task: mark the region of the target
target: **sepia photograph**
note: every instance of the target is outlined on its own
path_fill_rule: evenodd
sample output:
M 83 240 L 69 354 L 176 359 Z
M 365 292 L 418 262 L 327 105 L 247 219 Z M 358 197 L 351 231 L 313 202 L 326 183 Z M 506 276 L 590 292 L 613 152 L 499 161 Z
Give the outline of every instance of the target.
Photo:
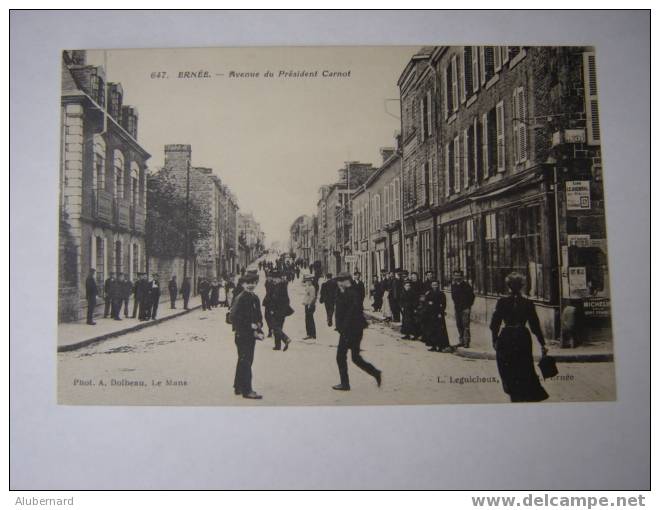
M 61 90 L 57 358 L 57 402 L 64 405 L 304 406 L 521 403 L 613 401 L 617 399 L 604 192 L 607 162 L 602 159 L 598 91 L 598 51 L 592 46 L 344 46 L 142 49 L 68 49 L 61 52 Z

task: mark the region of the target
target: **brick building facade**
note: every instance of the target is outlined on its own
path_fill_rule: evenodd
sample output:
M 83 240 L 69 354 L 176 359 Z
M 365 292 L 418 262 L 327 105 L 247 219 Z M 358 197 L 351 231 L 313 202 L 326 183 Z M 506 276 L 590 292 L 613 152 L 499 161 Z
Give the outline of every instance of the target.
M 123 273 L 132 279 L 146 267 L 144 235 L 145 230 L 147 161 L 150 156 L 138 143 L 138 114 L 135 108 L 123 104 L 123 90 L 119 83 L 106 83 L 104 67 L 87 65 L 85 51 L 64 51 L 62 55 L 60 178 L 59 285 L 58 321 L 73 321 L 83 318 L 85 307 L 85 280 L 90 268 L 95 268 L 101 298 L 103 294 L 103 284 L 110 272 Z
M 483 323 L 489 321 L 497 298 L 506 293 L 504 278 L 513 269 L 527 276 L 527 293 L 535 303 L 545 332 L 550 338 L 559 336 L 559 312 L 568 302 L 582 308 L 590 329 L 610 332 L 605 223 L 595 73 L 595 55 L 590 47 L 457 47 L 424 48 L 413 58 L 401 77 L 404 172 L 404 234 L 413 241 L 406 244 L 405 262 L 408 269 L 436 269 L 445 290 L 449 288 L 452 270 L 462 269 L 478 295 L 472 315 Z

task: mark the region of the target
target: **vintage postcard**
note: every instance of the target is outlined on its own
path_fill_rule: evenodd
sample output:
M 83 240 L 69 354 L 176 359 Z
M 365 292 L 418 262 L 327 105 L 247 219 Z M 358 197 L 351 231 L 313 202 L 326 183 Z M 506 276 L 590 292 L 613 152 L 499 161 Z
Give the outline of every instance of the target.
M 61 53 L 61 127 L 59 236 L 58 403 L 70 405 L 157 405 L 202 406 L 356 405 L 611 401 L 616 395 L 595 47 L 577 46 L 434 46 L 416 47 L 294 47 L 103 50 L 70 49 Z

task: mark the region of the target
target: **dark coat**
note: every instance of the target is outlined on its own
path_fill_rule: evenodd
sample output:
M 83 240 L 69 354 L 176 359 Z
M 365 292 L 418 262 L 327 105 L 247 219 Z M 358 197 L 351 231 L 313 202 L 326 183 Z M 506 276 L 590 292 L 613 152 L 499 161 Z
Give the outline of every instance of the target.
M 210 285 L 208 281 L 204 280 L 203 280 L 198 284 L 198 289 L 200 294 L 207 295 L 210 291 Z
M 124 280 L 121 284 L 121 298 L 124 299 L 129 299 L 132 292 L 133 287 L 133 283 L 129 280 Z
M 177 294 L 178 288 L 177 284 L 175 280 L 170 280 L 168 284 L 168 290 L 175 295 Z
M 256 324 L 259 329 L 262 327 L 263 317 L 261 312 L 259 299 L 254 293 L 245 291 L 236 297 L 233 303 L 230 311 L 230 315 L 232 326 L 238 337 L 249 338 L 254 338 L 254 330 L 251 324 Z
M 336 296 L 338 291 L 336 283 L 334 280 L 328 280 L 321 285 L 320 290 L 320 296 L 319 303 L 322 303 L 334 305 L 336 300 Z
M 191 287 L 190 282 L 188 279 L 184 279 L 181 286 L 180 293 L 185 296 L 189 296 L 191 292 Z
M 90 300 L 94 298 L 98 295 L 98 288 L 95 280 L 93 276 L 89 275 L 86 280 L 86 299 Z
M 472 287 L 468 282 L 463 281 L 459 284 L 451 284 L 451 295 L 456 310 L 464 310 L 469 308 L 473 305 L 475 297 Z
M 359 295 L 362 302 L 364 301 L 366 293 L 365 285 L 363 281 L 354 281 L 354 283 L 353 287 L 355 288 Z
M 335 318 L 337 330 L 343 335 L 353 336 L 359 334 L 367 325 L 363 312 L 363 304 L 358 293 L 354 285 L 342 291 L 338 290 L 336 298 Z
M 104 285 L 104 297 L 108 298 L 112 298 L 112 292 L 114 291 L 114 287 L 116 280 L 109 278 L 105 280 Z
M 288 293 L 288 286 L 286 282 L 269 284 L 266 294 L 263 300 L 263 306 L 274 315 L 284 317 L 290 315 L 293 311 L 290 306 L 290 299 Z
M 151 302 L 156 302 L 160 297 L 161 292 L 160 288 L 160 284 L 158 280 L 153 280 L 148 282 L 149 290 L 149 295 Z

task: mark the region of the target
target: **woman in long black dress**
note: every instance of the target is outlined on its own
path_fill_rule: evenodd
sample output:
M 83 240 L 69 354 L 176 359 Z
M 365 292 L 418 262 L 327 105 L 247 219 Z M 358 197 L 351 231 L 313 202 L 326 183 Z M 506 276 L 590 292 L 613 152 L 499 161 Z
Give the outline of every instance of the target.
M 430 282 L 431 288 L 424 296 L 425 300 L 425 305 L 424 312 L 421 318 L 422 332 L 425 343 L 430 347 L 429 351 L 443 352 L 447 353 L 453 351 L 450 346 L 445 320 L 446 300 L 444 292 L 440 289 L 438 280 L 435 279 Z
M 414 337 L 415 333 L 415 311 L 418 304 L 416 295 L 411 286 L 411 282 L 407 279 L 404 283 L 400 304 L 402 315 L 402 323 L 401 327 L 402 339 L 408 340 Z
M 529 328 L 536 337 L 541 346 L 544 355 L 547 351 L 539 321 L 533 302 L 521 295 L 525 280 L 524 276 L 515 272 L 507 275 L 506 282 L 511 294 L 498 300 L 490 325 L 492 336 L 493 346 L 496 352 L 497 365 L 505 393 L 509 395 L 512 402 L 536 402 L 546 400 L 549 396 L 541 385 L 535 370 L 532 352 L 532 341 Z M 499 331 L 503 321 L 505 327 Z

